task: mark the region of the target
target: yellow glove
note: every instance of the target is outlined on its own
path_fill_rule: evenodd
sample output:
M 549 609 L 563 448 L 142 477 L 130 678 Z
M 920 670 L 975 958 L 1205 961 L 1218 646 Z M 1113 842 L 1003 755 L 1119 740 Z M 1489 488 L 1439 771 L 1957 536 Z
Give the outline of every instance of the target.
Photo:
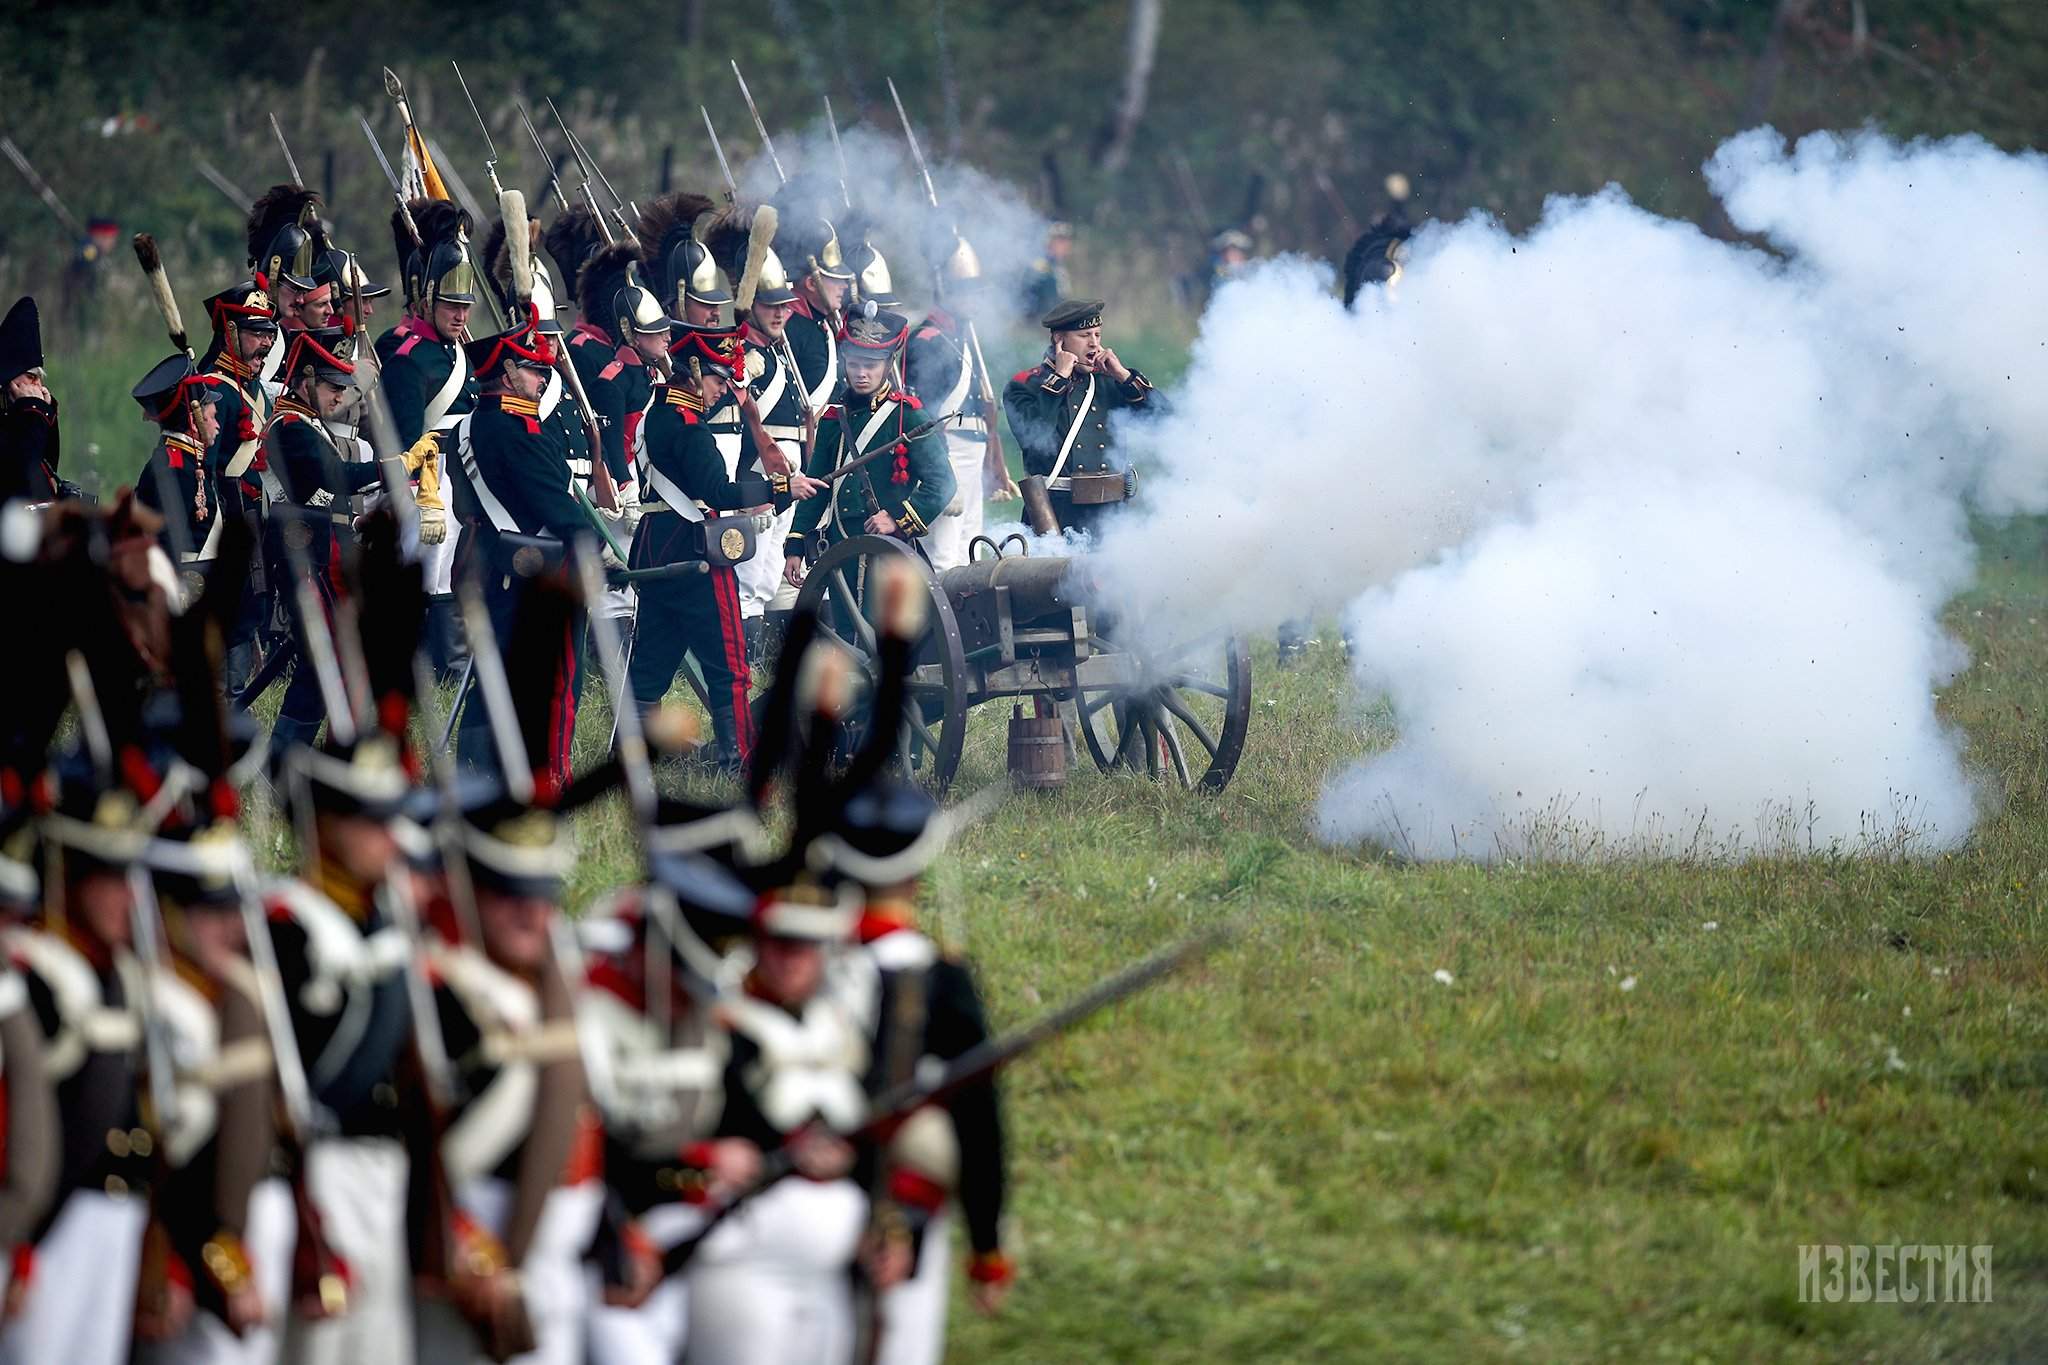
M 419 512 L 420 539 L 423 544 L 441 544 L 447 537 L 447 513 L 441 487 L 442 432 L 429 430 L 402 457 L 407 473 L 416 481 L 416 500 Z

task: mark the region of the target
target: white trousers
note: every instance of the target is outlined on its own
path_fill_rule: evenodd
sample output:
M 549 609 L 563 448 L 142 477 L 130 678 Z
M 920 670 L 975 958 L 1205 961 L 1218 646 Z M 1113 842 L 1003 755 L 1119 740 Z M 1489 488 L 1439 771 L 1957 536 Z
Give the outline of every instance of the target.
M 138 1365 L 272 1365 L 278 1359 L 280 1329 L 289 1296 L 296 1218 L 289 1185 L 279 1178 L 261 1180 L 251 1193 L 243 1240 L 266 1311 L 266 1322 L 239 1339 L 212 1313 L 196 1312 L 186 1331 L 174 1340 L 137 1346 Z
M 81 1190 L 70 1194 L 49 1233 L 36 1248 L 33 1276 L 21 1316 L 0 1329 L 0 1365 L 125 1365 L 129 1354 L 142 1239 L 147 1216 L 146 1202 L 139 1196 L 113 1196 L 97 1190 Z
M 447 594 L 452 592 L 452 572 L 464 527 L 455 517 L 452 500 L 446 514 L 447 534 L 442 542 L 421 546 L 421 554 L 426 590 L 431 594 Z
M 689 1365 L 847 1365 L 854 1343 L 849 1271 L 867 1216 L 865 1193 L 849 1180 L 818 1183 L 789 1177 L 724 1222 L 708 1240 L 689 1271 Z
M 755 554 L 735 568 L 743 618 L 761 617 L 775 603 L 775 599 L 787 586 L 784 581 L 785 549 L 795 512 L 793 505 L 776 516 L 772 525 L 757 532 Z
M 938 1365 L 943 1358 L 951 1257 L 951 1214 L 941 1210 L 926 1227 L 915 1277 L 884 1292 L 880 1306 L 881 1326 L 876 1353 L 877 1365 Z
M 674 1365 L 683 1359 L 689 1328 L 689 1289 L 685 1275 L 668 1276 L 640 1306 L 629 1308 L 604 1305 L 597 1283 L 597 1271 L 589 1271 L 592 1299 L 588 1336 L 590 1365 Z M 696 1207 L 678 1203 L 651 1208 L 639 1221 L 641 1230 L 663 1252 L 687 1239 L 702 1225 L 704 1214 Z
M 967 563 L 971 540 L 984 531 L 983 469 L 986 445 L 982 437 L 971 433 L 948 431 L 946 437 L 949 458 L 956 484 L 956 491 L 947 511 L 933 521 L 924 543 L 935 573 Z
M 536 1350 L 513 1357 L 511 1365 L 580 1365 L 584 1358 L 585 1326 L 589 1303 L 587 1282 L 580 1261 L 595 1229 L 603 1194 L 601 1183 L 590 1181 L 576 1186 L 559 1187 L 548 1194 L 531 1244 L 519 1271 L 526 1307 L 535 1331 Z M 464 1361 L 486 1362 L 471 1328 L 445 1299 L 421 1299 L 418 1307 L 418 1360 L 436 1365 L 458 1365 Z M 458 1203 L 471 1218 L 494 1235 L 501 1235 L 511 1208 L 514 1187 L 507 1181 L 487 1178 L 470 1182 L 457 1194 Z
M 309 1192 L 321 1216 L 326 1240 L 347 1265 L 351 1278 L 347 1313 L 332 1319 L 306 1320 L 293 1313 L 287 1316 L 281 1360 L 290 1365 L 398 1365 L 413 1358 L 412 1288 L 406 1225 L 407 1156 L 398 1141 L 386 1139 L 335 1138 L 316 1141 L 307 1151 Z

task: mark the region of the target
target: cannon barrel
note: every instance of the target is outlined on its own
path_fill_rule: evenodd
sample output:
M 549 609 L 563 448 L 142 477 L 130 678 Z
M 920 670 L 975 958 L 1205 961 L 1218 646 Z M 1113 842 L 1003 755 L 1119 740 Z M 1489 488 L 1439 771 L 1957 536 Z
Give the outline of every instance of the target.
M 1000 586 L 1008 590 L 1012 617 L 1026 621 L 1065 608 L 1085 604 L 1090 581 L 1085 571 L 1076 568 L 1074 560 L 1062 557 L 1030 557 L 1018 555 L 997 559 L 993 557 L 947 570 L 938 576 L 938 582 L 957 611 Z

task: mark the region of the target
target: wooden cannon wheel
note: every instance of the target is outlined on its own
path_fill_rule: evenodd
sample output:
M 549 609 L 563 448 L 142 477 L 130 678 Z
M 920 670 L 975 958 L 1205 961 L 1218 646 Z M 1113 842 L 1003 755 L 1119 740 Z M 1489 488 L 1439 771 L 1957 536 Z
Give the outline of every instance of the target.
M 1112 635 L 1093 638 L 1096 650 L 1129 654 L 1136 680 L 1109 688 L 1082 688 L 1075 702 L 1081 718 L 1081 734 L 1100 769 L 1142 769 L 1153 777 L 1170 776 L 1186 787 L 1218 792 L 1228 785 L 1242 752 L 1251 714 L 1251 667 L 1248 646 L 1241 638 L 1210 635 L 1162 649 L 1128 649 Z
M 943 793 L 957 772 L 966 730 L 966 668 L 957 621 L 945 594 L 934 580 L 923 558 L 895 539 L 862 535 L 836 543 L 810 569 L 797 601 L 797 611 L 818 611 L 822 630 L 848 649 L 856 662 L 857 683 L 863 697 L 871 695 L 878 678 L 875 623 L 879 609 L 869 590 L 874 566 L 887 556 L 898 556 L 913 562 L 928 589 L 929 605 L 925 638 L 917 650 L 905 708 L 898 760 L 903 773 L 926 782 L 936 792 Z M 857 728 L 865 725 L 862 702 L 857 700 L 852 712 Z

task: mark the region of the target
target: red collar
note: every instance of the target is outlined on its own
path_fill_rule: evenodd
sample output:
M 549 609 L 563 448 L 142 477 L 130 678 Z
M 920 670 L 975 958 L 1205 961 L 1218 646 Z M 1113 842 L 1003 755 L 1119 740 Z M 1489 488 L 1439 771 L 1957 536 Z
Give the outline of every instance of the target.
M 801 289 L 795 291 L 796 295 L 792 307 L 792 312 L 815 321 L 820 320 L 820 312 L 811 302 L 809 298 Z
M 394 329 L 401 334 L 418 337 L 422 340 L 442 345 L 452 344 L 445 341 L 434 327 L 430 319 L 416 316 L 409 316 Z
M 587 320 L 579 319 L 572 330 L 572 340 L 576 337 L 587 337 L 608 347 L 616 345 L 604 331 Z
M 927 324 L 947 334 L 952 334 L 959 330 L 957 320 L 943 308 L 935 306 L 928 311 L 925 320 Z

